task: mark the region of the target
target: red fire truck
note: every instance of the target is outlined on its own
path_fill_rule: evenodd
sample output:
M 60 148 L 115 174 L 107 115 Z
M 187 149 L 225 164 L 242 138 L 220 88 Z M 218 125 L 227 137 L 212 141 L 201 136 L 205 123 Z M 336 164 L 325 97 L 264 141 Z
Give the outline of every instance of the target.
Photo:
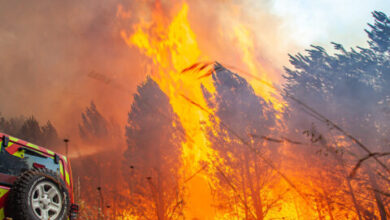
M 72 220 L 77 218 L 78 209 L 78 205 L 74 204 L 72 174 L 69 160 L 64 156 L 50 150 L 2 133 L 0 133 L 0 220 L 4 219 L 21 220 L 64 220 L 68 219 Z

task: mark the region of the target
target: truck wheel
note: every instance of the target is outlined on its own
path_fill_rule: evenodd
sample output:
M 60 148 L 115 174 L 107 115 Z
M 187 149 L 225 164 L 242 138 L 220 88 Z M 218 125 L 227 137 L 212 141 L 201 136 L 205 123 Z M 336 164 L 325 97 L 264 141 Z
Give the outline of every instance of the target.
M 6 215 L 10 217 L 14 220 L 64 220 L 68 217 L 70 206 L 69 193 L 64 183 L 56 173 L 43 167 L 42 169 L 35 169 L 24 172 L 15 182 L 11 189 L 7 203 Z

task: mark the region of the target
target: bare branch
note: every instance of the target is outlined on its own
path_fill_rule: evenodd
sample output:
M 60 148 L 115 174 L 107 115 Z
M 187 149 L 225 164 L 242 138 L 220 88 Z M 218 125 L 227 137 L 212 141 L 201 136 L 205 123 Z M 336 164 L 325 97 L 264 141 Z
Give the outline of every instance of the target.
M 244 200 L 240 195 L 238 191 L 228 178 L 220 168 L 216 165 L 215 167 L 229 186 L 235 193 L 238 197 L 241 202 L 249 212 L 252 216 L 252 217 L 256 219 L 256 217 L 253 213 L 250 208 Z
M 352 170 L 349 176 L 349 178 L 353 178 L 355 175 L 357 171 L 364 162 L 369 159 L 373 157 L 376 158 L 380 157 L 389 156 L 390 154 L 390 152 L 383 153 L 379 153 L 377 152 L 375 153 L 371 153 L 364 157 L 359 160 Z

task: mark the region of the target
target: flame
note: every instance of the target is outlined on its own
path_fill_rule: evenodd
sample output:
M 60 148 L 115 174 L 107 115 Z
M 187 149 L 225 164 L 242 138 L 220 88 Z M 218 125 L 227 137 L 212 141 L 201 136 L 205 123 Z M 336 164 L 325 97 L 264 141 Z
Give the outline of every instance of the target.
M 251 76 L 256 76 L 256 78 L 251 78 L 248 80 L 254 89 L 256 94 L 260 96 L 265 100 L 272 103 L 275 110 L 282 112 L 285 106 L 281 98 L 276 96 L 275 91 L 276 90 L 274 86 L 275 79 L 270 78 L 276 75 L 272 69 L 266 69 L 262 64 L 258 62 L 255 56 L 255 46 L 254 37 L 252 33 L 244 24 L 240 23 L 236 23 L 233 27 L 234 34 L 238 47 L 241 51 L 242 56 L 242 60 L 247 67 Z
M 161 9 L 161 5 L 157 0 L 156 9 L 153 13 L 153 22 L 149 23 L 141 23 L 137 25 L 133 34 L 129 36 L 124 32 L 121 34 L 129 46 L 136 46 L 144 54 L 152 59 L 153 63 L 157 69 L 152 76 L 157 82 L 162 90 L 167 94 L 169 98 L 174 111 L 178 114 L 187 133 L 187 141 L 184 145 L 183 157 L 193 157 L 192 162 L 196 163 L 207 158 L 202 157 L 207 150 L 207 141 L 203 133 L 199 122 L 204 121 L 208 121 L 208 115 L 188 104 L 187 100 L 183 99 L 183 94 L 196 100 L 206 107 L 199 84 L 212 85 L 206 80 L 197 80 L 195 75 L 187 74 L 180 74 L 181 70 L 198 61 L 201 57 L 201 51 L 199 50 L 195 35 L 191 29 L 187 18 L 189 5 L 185 4 L 169 24 Z M 190 170 L 193 171 L 199 167 L 195 166 Z
M 195 35 L 191 29 L 187 19 L 188 11 L 188 5 L 184 4 L 182 8 L 169 25 L 167 19 L 161 9 L 161 4 L 157 1 L 155 10 L 153 13 L 153 22 L 148 23 L 146 22 L 142 22 L 135 27 L 135 31 L 131 36 L 127 36 L 126 32 L 122 30 L 121 34 L 127 44 L 138 47 L 141 51 L 144 54 L 152 59 L 154 64 L 158 65 L 160 69 L 164 69 L 165 70 L 170 69 L 177 72 L 197 61 L 201 55 L 201 51 L 199 50 Z
M 214 164 L 223 164 L 217 152 L 211 148 L 205 130 L 213 126 L 209 119 L 212 110 L 208 108 L 201 89 L 201 85 L 211 92 L 216 92 L 210 75 L 214 72 L 213 62 L 204 62 L 209 59 L 208 53 L 200 49 L 200 45 L 209 39 L 201 39 L 192 29 L 188 16 L 191 8 L 185 1 L 172 11 L 168 12 L 163 9 L 161 2 L 157 0 L 154 5 L 150 20 L 141 17 L 139 22 L 133 26 L 132 30 L 121 30 L 121 36 L 129 47 L 137 48 L 149 62 L 152 77 L 168 97 L 175 113 L 177 114 L 186 133 L 186 141 L 182 145 L 183 174 L 182 178 L 186 188 L 184 217 L 191 219 L 244 219 L 246 215 L 243 207 L 237 209 L 234 214 L 224 213 L 215 206 L 217 198 L 212 194 L 217 185 L 215 174 L 219 168 Z M 334 204 L 331 208 L 323 198 L 327 197 L 326 189 L 343 190 L 331 186 L 347 185 L 348 178 L 323 181 L 322 175 L 329 175 L 320 167 L 327 167 L 316 158 L 312 159 L 316 164 L 311 164 L 301 159 L 296 147 L 284 140 L 278 141 L 281 146 L 280 154 L 283 160 L 278 169 L 279 179 L 275 180 L 266 190 L 268 202 L 274 201 L 283 194 L 280 204 L 277 208 L 269 211 L 265 219 L 329 219 L 322 216 L 332 213 L 332 209 L 338 209 L 338 216 L 356 216 L 352 210 L 343 209 Z M 280 119 L 283 112 L 286 105 L 276 93 L 279 74 L 265 62 L 258 58 L 259 53 L 254 33 L 245 24 L 233 20 L 229 25 L 231 42 L 225 43 L 234 46 L 239 57 L 233 65 L 223 65 L 235 71 L 234 64 L 243 64 L 245 71 L 237 71 L 248 80 L 254 89 L 255 93 L 271 104 L 276 113 L 276 117 Z M 276 133 L 285 133 L 283 123 L 279 120 L 275 128 L 269 129 Z M 130 13 L 123 15 L 123 7 L 118 7 L 120 17 L 133 17 Z M 132 213 L 125 213 L 126 219 L 138 219 Z M 224 172 L 233 174 L 232 168 L 224 167 Z M 238 159 L 234 155 L 230 155 L 231 159 Z M 226 190 L 233 193 L 231 189 Z
M 187 135 L 186 141 L 182 147 L 183 170 L 185 177 L 188 190 L 187 207 L 185 215 L 191 219 L 225 219 L 229 217 L 223 213 L 219 213 L 213 206 L 213 197 L 208 186 L 212 180 L 204 169 L 201 164 L 212 164 L 218 159 L 218 155 L 210 148 L 205 132 L 205 127 L 210 126 L 209 115 L 211 111 L 206 105 L 201 88 L 201 84 L 211 92 L 215 90 L 210 76 L 213 70 L 210 62 L 201 62 L 208 59 L 207 55 L 198 45 L 199 39 L 191 28 L 188 18 L 189 6 L 185 1 L 177 11 L 172 16 L 163 11 L 160 1 L 156 1 L 152 12 L 151 21 L 142 20 L 134 26 L 132 31 L 121 30 L 121 35 L 128 46 L 138 48 L 140 52 L 150 60 L 153 72 L 152 77 L 169 98 L 174 111 L 178 115 Z M 283 103 L 274 96 L 272 88 L 273 83 L 267 73 L 266 69 L 260 65 L 255 56 L 255 46 L 250 31 L 241 24 L 235 24 L 233 28 L 235 38 L 242 54 L 242 61 L 248 68 L 251 75 L 261 77 L 264 82 L 271 86 L 265 86 L 252 79 L 248 81 L 255 87 L 255 92 L 267 101 L 271 102 L 276 110 L 282 111 Z M 290 211 L 291 207 L 284 204 L 284 210 Z M 195 172 L 197 175 L 192 176 Z
M 203 106 L 206 106 L 202 93 L 200 83 L 212 90 L 211 82 L 209 78 L 198 79 L 199 76 L 209 71 L 209 68 L 204 67 L 201 72 L 193 75 L 190 68 L 186 73 L 181 74 L 183 69 L 202 59 L 202 53 L 199 48 L 195 34 L 190 27 L 187 17 L 189 8 L 185 2 L 170 23 L 161 9 L 161 4 L 157 0 L 153 14 L 152 22 L 142 22 L 136 25 L 134 33 L 129 35 L 123 30 L 121 34 L 127 44 L 132 47 L 135 46 L 145 55 L 151 59 L 156 70 L 152 75 L 154 79 L 168 96 L 172 107 L 179 117 L 187 135 L 187 141 L 183 143 L 182 156 L 184 163 L 185 174 L 188 176 L 200 169 L 200 162 L 209 160 L 209 155 L 214 153 L 208 146 L 207 139 L 203 131 L 202 124 L 209 123 L 208 115 L 203 111 L 189 104 L 187 100 L 182 97 L 190 97 L 195 100 Z M 203 175 L 198 175 L 188 182 L 189 194 L 189 201 L 192 205 L 191 212 L 198 217 L 207 218 L 204 214 L 212 213 L 211 197 L 207 187 L 207 177 Z M 202 195 L 198 192 L 207 192 Z

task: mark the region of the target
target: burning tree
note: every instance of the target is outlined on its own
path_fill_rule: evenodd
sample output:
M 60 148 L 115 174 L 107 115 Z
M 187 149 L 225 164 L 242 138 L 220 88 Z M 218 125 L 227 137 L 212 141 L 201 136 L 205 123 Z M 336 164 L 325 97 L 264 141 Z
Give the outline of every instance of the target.
M 124 143 L 123 132 L 118 129 L 115 122 L 106 118 L 92 100 L 89 106 L 85 108 L 85 111 L 81 113 L 81 121 L 78 126 L 81 142 L 72 140 L 72 151 L 77 154 L 78 158 L 73 158 L 74 177 L 80 177 L 80 185 L 76 185 L 76 190 L 80 195 L 79 202 L 83 205 L 80 215 L 84 218 L 91 216 L 101 219 L 104 215 L 105 218 L 113 218 L 123 212 L 123 205 L 126 201 L 121 194 L 125 191 L 126 187 L 119 183 L 123 182 L 121 172 L 119 168 L 122 165 L 120 160 L 116 160 L 122 156 Z M 91 151 L 92 148 L 92 152 L 85 154 L 85 152 Z M 114 201 L 121 197 L 120 201 Z
M 211 93 L 203 87 L 204 96 L 207 101 L 209 107 L 216 112 L 209 118 L 212 123 L 212 127 L 208 129 L 208 137 L 211 143 L 211 147 L 216 150 L 218 156 L 214 161 L 216 176 L 215 193 L 218 198 L 218 207 L 230 216 L 235 218 L 256 219 L 264 219 L 271 209 L 276 207 L 281 194 L 276 196 L 268 193 L 277 179 L 274 172 L 257 154 L 267 157 L 271 155 L 273 159 L 277 159 L 278 151 L 278 147 L 266 142 L 260 138 L 269 135 L 275 124 L 274 110 L 270 106 L 271 104 L 266 102 L 261 98 L 255 95 L 253 88 L 249 85 L 245 79 L 231 72 L 220 65 L 216 63 L 215 70 L 212 76 L 215 88 L 215 92 Z
M 125 153 L 125 168 L 124 176 L 128 182 L 130 194 L 130 202 L 132 206 L 132 215 L 137 216 L 143 219 L 157 219 L 161 220 L 172 219 L 178 219 L 182 214 L 183 203 L 184 203 L 182 196 L 183 192 L 180 182 L 181 154 L 181 145 L 184 140 L 184 131 L 177 116 L 173 111 L 168 98 L 160 89 L 156 82 L 149 78 L 138 89 L 134 97 L 134 101 L 131 108 L 126 129 L 126 134 L 128 147 Z
M 294 68 L 290 69 L 286 68 L 286 81 L 285 88 L 288 93 L 287 97 L 295 97 L 295 100 L 288 98 L 290 110 L 291 128 L 298 128 L 303 129 L 313 123 L 312 117 L 307 117 L 308 112 L 322 123 L 316 125 L 320 134 L 320 139 L 326 143 L 321 145 L 330 148 L 333 155 L 339 162 L 330 166 L 338 167 L 342 166 L 342 170 L 352 170 L 356 162 L 368 155 L 378 155 L 374 152 L 384 152 L 388 141 L 389 128 L 388 123 L 389 95 L 390 53 L 390 19 L 383 13 L 374 11 L 373 15 L 376 20 L 374 25 L 369 25 L 371 30 L 367 30 L 370 48 L 358 47 L 347 52 L 341 44 L 333 43 L 337 54 L 329 55 L 323 47 L 315 46 L 308 50 L 308 55 L 299 54 L 295 56 L 290 56 L 290 61 Z M 382 192 L 389 187 L 387 162 L 377 156 L 367 156 L 374 159 L 366 162 L 358 172 L 359 178 L 351 179 L 355 175 L 349 175 L 344 172 L 328 172 L 332 177 L 344 178 L 343 184 L 339 185 L 339 189 L 332 191 L 332 198 L 340 198 L 344 196 L 342 191 L 348 192 L 354 202 L 355 211 L 358 218 L 379 216 L 386 220 L 386 206 L 388 209 L 388 194 Z M 308 103 L 312 109 L 320 110 L 321 114 L 328 118 L 323 117 L 307 108 L 303 103 Z M 316 160 L 326 160 L 323 164 L 329 166 L 328 159 L 317 157 Z M 329 206 L 339 206 L 334 203 Z M 321 178 L 324 182 L 326 175 Z M 296 99 L 303 101 L 297 103 Z M 336 153 L 346 152 L 342 155 Z M 371 207 L 376 206 L 376 210 Z M 337 123 L 337 127 L 333 122 Z

